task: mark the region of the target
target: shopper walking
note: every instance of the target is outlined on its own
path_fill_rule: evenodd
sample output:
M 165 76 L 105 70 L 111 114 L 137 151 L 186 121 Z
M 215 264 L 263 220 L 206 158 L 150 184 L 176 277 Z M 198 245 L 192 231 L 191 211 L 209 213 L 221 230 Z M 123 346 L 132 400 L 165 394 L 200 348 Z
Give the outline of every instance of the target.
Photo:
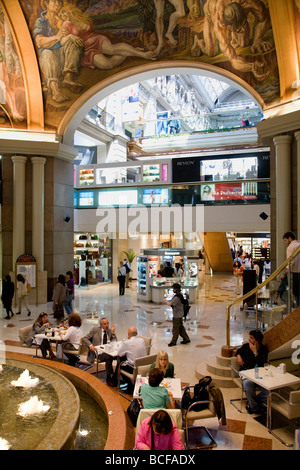
M 244 268 L 243 267 L 240 263 L 239 261 L 235 261 L 233 267 L 233 273 L 235 277 L 236 281 L 236 294 L 239 295 L 241 294 L 243 283 L 243 272 Z
M 29 307 L 27 298 L 28 294 L 28 281 L 24 278 L 22 274 L 18 274 L 17 277 L 17 286 L 18 306 L 18 310 L 17 314 L 21 314 L 23 302 L 25 306 L 27 310 L 27 316 L 31 316 L 31 312 Z
M 129 288 L 130 275 L 131 269 L 129 262 L 127 258 L 125 258 L 124 261 L 123 266 L 124 266 L 126 271 L 125 278 L 125 282 L 126 288 Z
M 126 269 L 121 260 L 120 265 L 118 271 L 118 277 L 117 277 L 119 284 L 119 295 L 124 295 L 125 291 L 125 283 L 126 273 Z
M 190 339 L 187 333 L 183 324 L 184 308 L 183 297 L 180 291 L 182 289 L 178 283 L 173 283 L 173 289 L 174 295 L 170 302 L 169 302 L 164 299 L 164 303 L 172 307 L 173 311 L 173 329 L 172 333 L 173 333 L 171 342 L 167 345 L 170 347 L 176 345 L 179 334 L 183 339 L 180 344 L 186 344 L 190 343 Z
M 10 275 L 6 275 L 4 279 L 3 278 L 2 294 L 1 299 L 3 303 L 3 306 L 6 310 L 7 316 L 4 318 L 9 320 L 14 314 L 12 310 L 12 301 L 14 294 L 14 284 L 11 280 L 11 279 Z M 11 317 L 10 316 L 11 313 Z
M 73 274 L 71 271 L 67 271 L 66 274 L 66 290 L 67 300 L 66 300 L 64 305 L 67 315 L 69 315 L 73 313 L 73 309 L 74 291 L 74 283 Z
M 53 308 L 54 316 L 57 320 L 58 321 L 62 320 L 64 317 L 64 304 L 67 298 L 67 290 L 65 282 L 65 276 L 61 274 L 58 277 L 58 279 L 53 291 L 53 295 L 52 299 L 53 301 Z
M 298 254 L 291 263 L 291 273 L 292 291 L 294 298 L 294 303 L 297 308 L 300 304 L 300 254 Z M 283 240 L 287 247 L 286 250 L 286 254 L 287 260 L 291 256 L 296 249 L 300 247 L 300 241 L 296 239 L 294 232 L 286 232 L 283 236 Z M 287 270 L 281 277 L 281 281 L 287 276 L 288 270 L 287 266 Z

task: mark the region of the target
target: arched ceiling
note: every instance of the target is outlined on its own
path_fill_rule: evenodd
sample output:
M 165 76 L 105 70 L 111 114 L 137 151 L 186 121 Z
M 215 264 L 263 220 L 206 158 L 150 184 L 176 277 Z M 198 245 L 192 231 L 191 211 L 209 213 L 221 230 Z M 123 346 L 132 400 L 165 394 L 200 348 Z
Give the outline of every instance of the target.
M 299 0 L 235 0 L 178 0 L 175 7 L 164 1 L 164 11 L 156 11 L 154 1 L 136 0 L 113 0 L 109 2 L 92 0 L 0 0 L 0 51 L 2 55 L 0 82 L 2 93 L 1 107 L 3 114 L 0 128 L 13 127 L 17 129 L 53 130 L 63 137 L 65 143 L 69 144 L 78 123 L 91 107 L 106 94 L 134 81 L 160 75 L 164 69 L 170 73 L 207 73 L 233 81 L 256 100 L 263 109 L 273 108 L 280 103 L 298 99 L 300 18 Z M 232 22 L 233 15 L 240 21 Z

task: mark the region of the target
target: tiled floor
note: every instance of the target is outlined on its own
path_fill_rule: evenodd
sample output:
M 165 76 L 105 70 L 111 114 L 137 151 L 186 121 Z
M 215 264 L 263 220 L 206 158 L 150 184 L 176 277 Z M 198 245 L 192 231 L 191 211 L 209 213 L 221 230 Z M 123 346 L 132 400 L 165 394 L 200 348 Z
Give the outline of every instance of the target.
M 152 354 L 163 349 L 169 353 L 170 361 L 174 363 L 176 376 L 186 383 L 196 384 L 195 371 L 206 374 L 206 362 L 208 358 L 220 354 L 221 348 L 226 342 L 226 306 L 235 299 L 233 275 L 218 275 L 210 276 L 202 274 L 201 279 L 202 283 L 197 303 L 193 305 L 190 311 L 190 319 L 185 326 L 192 342 L 187 345 L 179 345 L 171 348 L 167 346 L 171 338 L 172 323 L 171 319 L 172 311 L 168 306 L 150 303 L 138 302 L 134 282 L 131 288 L 127 289 L 124 296 L 118 296 L 118 284 L 109 284 L 88 290 L 80 289 L 76 291 L 75 310 L 81 314 L 83 321 L 83 333 L 87 333 L 92 327 L 99 324 L 99 319 L 104 316 L 108 318 L 111 325 L 115 325 L 118 339 L 127 337 L 127 327 L 135 325 L 138 330 L 139 334 L 152 337 Z M 238 450 L 245 449 L 258 450 L 262 449 L 271 450 L 288 449 L 270 435 L 265 427 L 254 420 L 254 415 L 249 415 L 245 412 L 240 414 L 228 401 L 232 398 L 237 398 L 241 395 L 238 389 L 230 389 L 222 388 L 226 408 L 227 426 L 221 426 L 216 418 L 209 420 L 206 424 L 217 441 L 216 450 Z M 16 315 L 10 320 L 4 320 L 5 312 L 0 313 L 0 338 L 4 343 L 7 351 L 28 353 L 28 349 L 19 347 L 18 338 L 18 329 L 29 324 L 34 320 L 41 311 L 52 312 L 52 302 L 46 305 L 32 306 L 32 317 L 27 317 L 25 313 L 21 315 Z M 231 322 L 231 330 L 232 344 L 239 344 L 248 338 L 248 331 L 244 335 L 242 327 L 244 317 L 238 306 L 233 311 L 233 318 Z

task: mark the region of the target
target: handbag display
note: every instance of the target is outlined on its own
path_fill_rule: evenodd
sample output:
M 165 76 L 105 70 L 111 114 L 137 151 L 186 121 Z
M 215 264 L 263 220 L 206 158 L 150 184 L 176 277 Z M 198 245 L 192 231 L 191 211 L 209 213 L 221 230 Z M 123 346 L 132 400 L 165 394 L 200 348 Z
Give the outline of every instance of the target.
M 127 413 L 133 426 L 136 427 L 136 425 L 140 410 L 141 410 L 142 406 L 141 400 L 137 399 L 134 399 L 130 404 L 127 409 Z

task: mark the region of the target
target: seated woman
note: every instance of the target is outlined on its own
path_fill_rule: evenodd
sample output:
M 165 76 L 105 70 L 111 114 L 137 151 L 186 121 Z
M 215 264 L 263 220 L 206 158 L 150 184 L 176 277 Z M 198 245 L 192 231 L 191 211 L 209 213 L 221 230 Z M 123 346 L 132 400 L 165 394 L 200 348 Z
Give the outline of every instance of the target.
M 169 360 L 167 352 L 162 350 L 157 355 L 156 362 L 151 365 L 150 370 L 156 367 L 157 368 L 163 372 L 165 378 L 173 378 L 174 376 L 174 366 L 173 364 L 169 362 Z
M 148 409 L 157 408 L 175 408 L 175 404 L 172 393 L 165 388 L 159 386 L 162 381 L 164 377 L 164 373 L 158 368 L 152 368 L 149 373 L 149 384 L 142 384 L 141 389 L 141 396 L 143 403 L 143 407 Z
M 157 410 L 152 416 L 145 419 L 141 424 L 138 430 L 136 442 L 136 450 L 183 450 L 184 448 L 177 426 L 174 423 L 167 412 L 163 410 Z
M 63 341 L 64 347 L 64 351 L 69 350 L 78 350 L 83 334 L 81 327 L 82 321 L 81 317 L 77 314 L 70 314 L 68 318 L 68 323 L 69 327 L 66 334 L 64 336 L 61 332 L 60 336 Z M 70 365 L 74 366 L 78 360 L 77 356 L 72 354 L 68 354 L 64 352 L 68 359 Z M 59 344 L 57 354 L 60 359 L 62 356 L 62 345 Z
M 27 341 L 27 345 L 30 347 L 33 342 L 37 342 L 35 339 L 35 335 L 45 333 L 46 330 L 51 327 L 51 326 L 48 320 L 48 316 L 47 313 L 42 312 L 35 321 L 33 325 L 32 335 L 31 339 Z M 47 358 L 47 351 L 49 351 L 49 355 L 51 359 L 55 358 L 56 357 L 53 351 L 52 350 L 50 341 L 47 339 L 43 339 L 40 345 L 40 347 L 42 354 L 43 358 Z

